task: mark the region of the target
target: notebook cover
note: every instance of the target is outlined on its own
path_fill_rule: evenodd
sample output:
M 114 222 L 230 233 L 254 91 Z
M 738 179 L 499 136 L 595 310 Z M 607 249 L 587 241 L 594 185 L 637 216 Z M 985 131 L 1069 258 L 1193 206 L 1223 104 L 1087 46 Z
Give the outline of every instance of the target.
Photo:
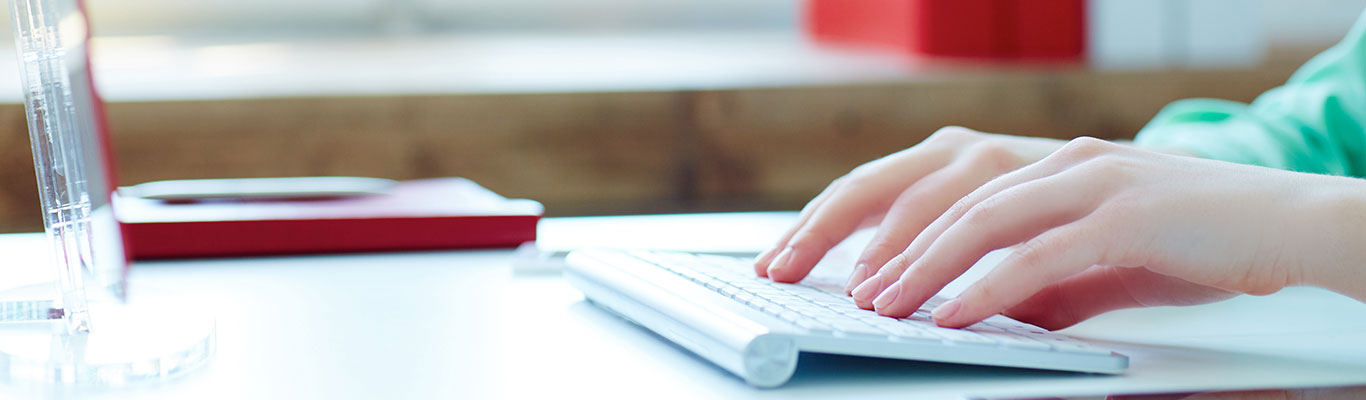
M 277 201 L 214 201 L 187 203 L 173 203 L 127 196 L 116 196 L 116 212 L 127 233 L 129 250 L 133 259 L 152 259 L 449 249 L 503 247 L 512 247 L 535 239 L 537 223 L 543 214 L 543 205 L 531 200 L 504 198 L 468 180 L 460 178 L 441 178 L 401 182 L 388 194 L 332 199 Z
M 804 22 L 806 33 L 818 42 L 883 47 L 920 55 L 981 59 L 1077 59 L 1083 54 L 1085 35 L 1085 0 L 806 0 Z

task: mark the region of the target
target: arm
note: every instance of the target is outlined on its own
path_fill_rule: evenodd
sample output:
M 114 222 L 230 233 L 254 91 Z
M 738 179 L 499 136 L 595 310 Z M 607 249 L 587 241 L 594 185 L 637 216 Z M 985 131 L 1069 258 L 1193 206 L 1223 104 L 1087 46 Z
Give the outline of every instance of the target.
M 1283 86 L 1266 92 L 1250 105 L 1227 101 L 1207 99 L 1194 99 L 1175 102 L 1162 111 L 1139 134 L 1135 142 L 1142 148 L 1185 151 L 1206 158 L 1305 172 L 1362 177 L 1366 175 L 1366 85 L 1366 18 L 1363 18 L 1341 43 L 1307 63 Z

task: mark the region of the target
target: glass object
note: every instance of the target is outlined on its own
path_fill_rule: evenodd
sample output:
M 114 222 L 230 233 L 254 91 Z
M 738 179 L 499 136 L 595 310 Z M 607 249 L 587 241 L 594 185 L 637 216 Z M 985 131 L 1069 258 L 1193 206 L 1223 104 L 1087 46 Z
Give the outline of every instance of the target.
M 95 99 L 87 59 L 88 27 L 79 1 L 39 1 L 13 0 L 12 4 L 16 38 L 21 60 L 28 119 L 46 231 L 55 252 L 61 294 L 56 305 L 62 310 L 68 333 L 89 332 L 88 304 L 84 296 L 87 276 L 95 278 L 91 285 L 110 287 L 116 297 L 123 297 L 122 277 L 126 259 L 122 253 L 121 236 L 109 206 L 112 189 L 107 176 L 101 176 L 108 156 L 100 151 L 102 124 Z
M 129 262 L 123 244 L 123 233 L 114 213 L 115 184 L 102 102 L 94 86 L 89 60 L 89 29 L 82 0 L 11 0 L 32 149 L 48 241 L 53 255 L 51 264 L 56 293 L 46 284 L 0 291 L 0 380 L 31 381 L 64 385 L 113 385 L 172 376 L 208 361 L 214 349 L 213 319 L 201 308 L 173 295 L 144 292 L 130 298 L 125 279 Z

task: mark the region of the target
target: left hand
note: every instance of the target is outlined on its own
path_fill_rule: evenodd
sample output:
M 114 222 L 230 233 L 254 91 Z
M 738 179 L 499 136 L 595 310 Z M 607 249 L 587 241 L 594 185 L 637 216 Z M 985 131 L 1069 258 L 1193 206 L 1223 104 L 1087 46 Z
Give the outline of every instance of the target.
M 1360 210 L 1347 212 L 1348 199 L 1362 199 L 1360 180 L 1298 173 L 1151 152 L 1089 138 L 1076 139 L 1043 160 L 992 180 L 958 201 L 852 293 L 861 305 L 871 304 L 882 315 L 906 317 L 991 250 L 1014 246 L 1014 253 L 958 297 L 942 305 L 932 313 L 938 325 L 963 328 L 999 312 L 1050 328 L 1062 328 L 1108 310 L 1144 306 L 1206 303 L 1240 294 L 1268 294 L 1290 285 L 1327 283 L 1344 269 L 1358 269 Z M 1364 299 L 1366 293 L 1345 293 Z

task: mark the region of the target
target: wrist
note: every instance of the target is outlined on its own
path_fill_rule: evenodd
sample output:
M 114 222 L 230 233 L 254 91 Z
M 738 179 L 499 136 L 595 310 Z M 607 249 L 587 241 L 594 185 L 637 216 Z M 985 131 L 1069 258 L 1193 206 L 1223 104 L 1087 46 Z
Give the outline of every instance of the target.
M 1320 192 L 1308 205 L 1314 214 L 1306 226 L 1309 234 L 1321 241 L 1316 248 L 1326 257 L 1314 258 L 1312 262 L 1301 264 L 1303 281 L 1297 284 L 1321 287 L 1366 302 L 1366 245 L 1362 245 L 1366 237 L 1366 180 L 1341 177 L 1325 177 L 1332 182 L 1316 182 L 1315 192 Z

